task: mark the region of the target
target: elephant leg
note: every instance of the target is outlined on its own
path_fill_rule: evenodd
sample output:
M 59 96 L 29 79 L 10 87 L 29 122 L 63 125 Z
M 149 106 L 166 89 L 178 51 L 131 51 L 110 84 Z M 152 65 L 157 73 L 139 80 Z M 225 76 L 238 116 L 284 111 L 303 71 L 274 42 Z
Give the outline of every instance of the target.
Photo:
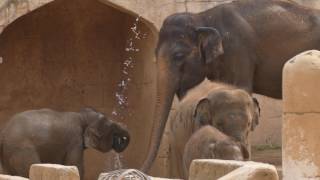
M 72 165 L 77 167 L 79 172 L 80 178 L 81 180 L 84 179 L 84 174 L 83 157 L 83 147 L 81 146 L 77 146 L 73 148 L 67 153 L 67 155 L 65 161 L 65 165 Z
M 26 148 L 15 148 L 11 149 L 7 163 L 8 163 L 8 169 L 11 175 L 12 174 L 17 175 L 25 177 L 29 177 L 29 170 L 32 164 L 36 164 L 41 163 L 40 158 L 35 148 L 33 147 L 30 147 Z
M 179 165 L 179 161 L 177 155 L 177 149 L 176 142 L 174 141 L 175 139 L 172 140 L 173 137 L 171 135 L 170 140 L 170 153 L 169 157 L 170 161 L 170 178 L 182 178 L 179 175 L 179 171 L 178 169 Z
M 174 145 L 172 146 L 171 147 L 170 159 L 171 163 L 170 172 L 172 178 L 182 178 L 183 176 L 183 163 L 181 153 L 177 148 L 178 147 Z

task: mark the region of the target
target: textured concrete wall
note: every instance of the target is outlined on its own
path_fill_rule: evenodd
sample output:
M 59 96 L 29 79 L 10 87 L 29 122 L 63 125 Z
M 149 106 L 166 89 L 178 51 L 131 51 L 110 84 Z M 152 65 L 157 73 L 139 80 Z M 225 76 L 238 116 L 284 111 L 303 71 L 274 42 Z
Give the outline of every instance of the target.
M 287 180 L 314 179 L 319 179 L 320 173 L 320 158 L 319 151 L 320 147 L 319 140 L 320 133 L 318 128 L 320 125 L 320 98 L 319 94 L 320 84 L 320 51 L 307 51 L 296 56 L 286 63 L 283 72 L 283 100 L 284 104 L 283 117 L 283 160 L 282 164 L 283 168 L 283 179 Z
M 101 0 L 102 2 L 111 3 L 113 6 L 133 12 L 140 15 L 152 23 L 158 29 L 160 29 L 162 23 L 165 18 L 169 15 L 179 12 L 192 12 L 196 13 L 213 7 L 217 5 L 223 3 L 230 2 L 233 0 L 137 0 L 133 1 L 123 0 Z

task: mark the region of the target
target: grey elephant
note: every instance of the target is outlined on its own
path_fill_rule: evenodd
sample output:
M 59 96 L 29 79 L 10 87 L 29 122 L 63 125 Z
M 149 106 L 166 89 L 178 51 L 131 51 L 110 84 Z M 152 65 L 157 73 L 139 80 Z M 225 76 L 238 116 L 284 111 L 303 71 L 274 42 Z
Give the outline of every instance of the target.
M 169 138 L 171 150 L 170 157 L 171 173 L 170 171 L 171 176 L 181 178 L 183 175 L 183 168 L 181 167 L 182 157 L 185 145 L 193 133 L 202 126 L 209 125 L 213 126 L 228 136 L 233 137 L 235 140 L 240 142 L 249 150 L 250 148 L 248 140 L 249 132 L 253 130 L 259 124 L 259 107 L 256 100 L 249 95 L 246 91 L 234 87 L 205 80 L 198 86 L 189 91 L 185 97 L 181 100 L 171 115 L 169 121 Z M 244 159 L 249 159 L 249 156 L 245 156 Z
M 155 53 L 157 61 L 157 89 L 153 128 L 149 150 L 141 170 L 145 171 L 149 170 L 157 153 L 174 96 L 177 95 L 181 99 L 188 90 L 196 86 L 205 78 L 234 85 L 252 92 L 280 99 L 282 95 L 282 70 L 285 63 L 295 55 L 310 49 L 320 49 L 320 10 L 304 7 L 292 1 L 278 0 L 235 0 L 229 3 L 224 3 L 199 13 L 176 13 L 167 17 L 161 27 Z
M 37 163 L 50 163 L 68 165 L 76 165 L 79 171 L 82 180 L 84 172 L 83 167 L 83 153 L 86 148 L 93 148 L 101 152 L 107 152 L 113 149 L 117 152 L 121 152 L 125 150 L 128 145 L 130 140 L 130 136 L 126 128 L 122 125 L 108 119 L 105 115 L 90 108 L 86 108 L 78 112 L 60 112 L 49 109 L 31 110 L 19 113 L 13 116 L 8 122 L 1 133 L 0 156 L 2 165 L 5 173 L 27 177 L 30 165 Z
M 244 147 L 242 143 L 237 142 L 232 138 L 226 135 L 214 127 L 209 125 L 208 125 L 201 128 L 194 133 L 188 141 L 185 146 L 183 156 L 183 161 L 184 179 L 188 179 L 189 168 L 193 159 L 214 159 L 235 160 L 242 161 L 249 155 L 246 147 Z

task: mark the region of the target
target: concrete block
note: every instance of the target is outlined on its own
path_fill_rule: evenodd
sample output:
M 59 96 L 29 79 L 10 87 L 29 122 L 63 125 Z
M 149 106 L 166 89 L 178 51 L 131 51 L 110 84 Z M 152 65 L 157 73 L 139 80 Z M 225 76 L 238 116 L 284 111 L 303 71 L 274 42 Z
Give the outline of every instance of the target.
M 285 64 L 283 71 L 283 110 L 285 113 L 292 112 L 298 113 L 309 112 L 320 112 L 320 106 L 319 104 L 320 100 L 320 96 L 317 95 L 319 91 L 320 87 L 320 51 L 312 50 L 301 53 L 294 57 Z
M 29 179 L 22 177 L 16 176 L 4 175 L 0 175 L 0 180 L 29 180 Z
M 272 165 L 262 163 L 258 163 L 249 161 L 245 162 L 239 161 L 226 160 L 208 159 L 199 159 L 193 161 L 190 168 L 189 175 L 189 180 L 205 180 L 209 179 L 230 180 L 236 179 L 239 180 L 279 180 L 276 168 Z
M 320 173 L 319 169 L 320 165 L 320 160 L 319 153 L 320 145 L 318 142 L 320 136 L 319 129 L 317 128 L 320 124 L 320 113 L 308 113 L 298 114 L 290 113 L 284 115 L 283 124 L 283 154 L 282 164 L 284 175 L 284 179 L 291 180 L 299 179 L 303 179 L 307 176 L 311 178 L 319 177 Z
M 218 179 L 221 180 L 235 180 L 233 179 L 242 180 L 276 180 L 280 179 L 278 177 L 277 171 L 275 167 L 271 165 L 259 163 L 249 163 L 239 168 L 220 178 Z
M 189 180 L 200 180 L 213 179 L 217 179 L 240 167 L 244 165 L 244 162 L 236 161 L 228 161 L 212 159 L 196 159 L 198 160 L 193 160 L 190 166 L 189 173 Z
M 315 8 L 320 9 L 320 4 L 319 0 L 293 0 L 300 4 L 307 7 Z
M 76 166 L 66 166 L 54 164 L 33 164 L 30 169 L 30 174 L 29 172 L 30 180 L 80 180 L 80 178 L 78 170 Z

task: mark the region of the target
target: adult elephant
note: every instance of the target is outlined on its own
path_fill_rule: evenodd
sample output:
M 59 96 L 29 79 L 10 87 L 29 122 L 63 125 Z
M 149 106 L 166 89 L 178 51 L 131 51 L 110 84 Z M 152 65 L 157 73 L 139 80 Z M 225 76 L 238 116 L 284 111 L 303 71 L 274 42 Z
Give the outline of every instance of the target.
M 175 93 L 180 98 L 191 88 L 198 84 L 206 77 L 211 80 L 223 81 L 244 88 L 249 91 L 275 98 L 281 98 L 282 69 L 286 61 L 298 53 L 311 49 L 320 49 L 320 11 L 304 7 L 290 1 L 274 0 L 241 0 L 221 5 L 197 14 L 187 13 L 174 14 L 166 18 L 161 28 L 156 49 L 157 67 L 157 94 L 156 109 L 154 115 L 154 125 L 151 138 L 150 148 L 146 159 L 142 167 L 143 172 L 148 170 L 156 156 L 167 119 Z

